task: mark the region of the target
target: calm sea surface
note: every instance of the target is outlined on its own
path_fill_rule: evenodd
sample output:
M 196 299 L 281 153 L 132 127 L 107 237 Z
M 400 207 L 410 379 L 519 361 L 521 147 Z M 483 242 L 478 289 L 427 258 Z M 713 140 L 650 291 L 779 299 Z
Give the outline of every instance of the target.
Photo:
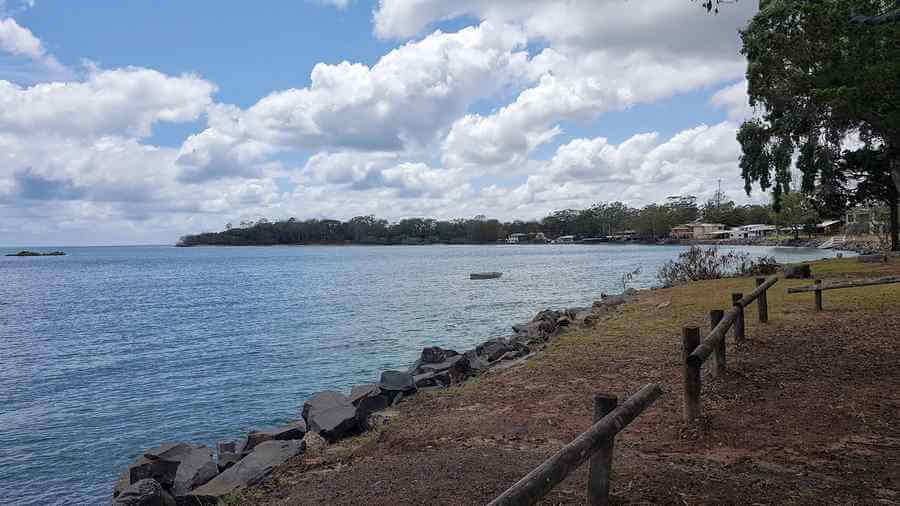
M 109 498 L 116 475 L 145 448 L 170 440 L 214 444 L 216 440 L 240 436 L 250 429 L 292 420 L 306 396 L 324 389 L 348 390 L 352 384 L 374 381 L 383 369 L 408 367 L 424 346 L 437 345 L 463 350 L 491 337 L 509 334 L 510 324 L 528 319 L 539 309 L 589 304 L 603 292 L 621 292 L 621 274 L 642 267 L 642 272 L 629 286 L 653 286 L 657 266 L 675 257 L 683 248 L 675 246 L 538 246 L 316 247 L 177 248 L 169 247 L 112 247 L 66 248 L 67 257 L 0 258 L 0 502 L 11 504 L 100 504 Z M 799 261 L 833 255 L 832 251 L 750 247 L 741 249 L 756 255 L 773 255 L 781 261 Z M 469 281 L 469 272 L 504 271 L 499 280 Z M 0 248 L 0 254 L 17 251 Z

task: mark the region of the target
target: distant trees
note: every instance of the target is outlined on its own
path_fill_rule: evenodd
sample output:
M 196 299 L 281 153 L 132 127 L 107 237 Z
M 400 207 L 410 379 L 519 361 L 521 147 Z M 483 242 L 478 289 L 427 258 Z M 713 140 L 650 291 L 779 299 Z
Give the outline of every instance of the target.
M 772 207 L 755 205 L 740 206 L 729 200 L 707 202 L 702 208 L 697 206 L 696 196 L 671 196 L 663 203 L 647 205 L 640 209 L 630 207 L 621 202 L 599 202 L 585 209 L 567 209 L 556 211 L 540 220 L 516 220 L 504 222 L 481 215 L 466 219 L 439 220 L 431 218 L 415 217 L 404 218 L 395 223 L 371 215 L 354 217 L 344 222 L 331 219 L 311 219 L 302 221 L 295 218 L 272 221 L 263 218 L 256 221 L 242 221 L 238 227 L 229 222 L 223 232 L 209 232 L 184 236 L 179 241 L 179 245 L 264 245 L 287 244 L 351 244 L 493 243 L 515 233 L 534 234 L 541 232 L 550 238 L 568 235 L 584 238 L 616 235 L 632 229 L 639 238 L 649 241 L 667 237 L 674 226 L 698 220 L 725 223 L 730 226 L 771 222 Z

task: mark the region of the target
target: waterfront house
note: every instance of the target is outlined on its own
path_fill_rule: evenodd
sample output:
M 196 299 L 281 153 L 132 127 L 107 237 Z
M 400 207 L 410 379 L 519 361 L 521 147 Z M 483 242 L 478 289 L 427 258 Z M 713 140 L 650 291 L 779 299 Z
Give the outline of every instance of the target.
M 564 235 L 566 236 L 561 236 L 554 240 L 553 243 L 558 244 L 569 244 L 574 243 L 575 237 L 574 235 Z
M 528 234 L 522 233 L 513 233 L 515 234 L 510 234 L 506 240 L 506 244 L 515 244 L 527 242 Z
M 716 232 L 725 230 L 725 225 L 720 223 L 692 223 L 688 225 L 692 228 L 692 233 L 693 239 L 710 239 L 716 237 L 712 234 Z
M 878 207 L 872 206 L 857 206 L 846 212 L 845 221 L 849 233 L 861 233 L 866 234 L 871 233 L 878 228 L 885 224 L 879 218 L 882 214 L 886 215 L 886 213 L 881 213 Z
M 689 224 L 681 224 L 671 228 L 670 237 L 678 239 L 693 239 L 693 227 Z
M 840 233 L 843 226 L 843 220 L 830 220 L 823 222 L 816 225 L 816 233 L 822 233 L 827 235 L 831 235 Z

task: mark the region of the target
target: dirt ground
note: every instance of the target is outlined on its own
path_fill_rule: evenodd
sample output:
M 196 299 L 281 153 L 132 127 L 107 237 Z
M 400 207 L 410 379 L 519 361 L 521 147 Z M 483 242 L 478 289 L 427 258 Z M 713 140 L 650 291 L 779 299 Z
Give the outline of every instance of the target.
M 666 393 L 616 438 L 612 490 L 614 504 L 900 504 L 900 284 L 826 291 L 824 312 L 815 313 L 812 293 L 786 295 L 786 287 L 810 284 L 808 280 L 781 280 L 768 292 L 770 324 L 758 324 L 755 304 L 747 309 L 747 341 L 739 347 L 728 337 L 728 374 L 721 379 L 708 376 L 709 360 L 704 366 L 703 421 L 688 427 L 682 421 L 680 328 L 689 324 L 708 329 L 709 310 L 730 307 L 730 293 L 754 289 L 752 278 L 711 281 L 644 293 L 590 329 L 574 330 L 558 338 L 536 358 L 501 373 L 488 375 L 446 391 L 421 395 L 400 406 L 401 416 L 387 428 L 332 448 L 325 457 L 299 457 L 262 484 L 234 499 L 241 504 L 475 505 L 487 503 L 591 425 L 592 393 L 613 392 L 622 399 L 648 383 L 659 383 Z M 862 264 L 849 259 L 814 263 L 814 275 L 824 279 L 868 277 L 900 273 L 900 264 Z M 550 493 L 542 504 L 585 504 L 587 463 Z

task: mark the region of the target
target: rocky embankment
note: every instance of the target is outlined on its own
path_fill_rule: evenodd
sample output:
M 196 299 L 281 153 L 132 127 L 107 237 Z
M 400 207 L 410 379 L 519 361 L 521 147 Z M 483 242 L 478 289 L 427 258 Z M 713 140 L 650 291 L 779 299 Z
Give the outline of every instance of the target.
M 113 505 L 154 506 L 185 504 L 216 504 L 230 494 L 259 483 L 275 468 L 297 455 L 323 452 L 328 444 L 388 424 L 396 412 L 390 408 L 413 397 L 418 392 L 439 390 L 460 384 L 470 378 L 503 368 L 534 355 L 570 326 L 593 326 L 601 316 L 628 301 L 635 292 L 629 288 L 623 295 L 605 296 L 588 307 L 541 311 L 530 321 L 512 326 L 513 335 L 485 341 L 472 349 L 460 352 L 435 346 L 423 349 L 418 360 L 406 371 L 383 371 L 377 383 L 357 385 L 347 394 L 335 391 L 318 392 L 305 401 L 298 419 L 289 425 L 252 431 L 242 440 L 218 442 L 216 452 L 204 445 L 185 443 L 167 444 L 146 450 L 119 478 L 113 492 Z
M 699 244 L 708 245 L 754 246 L 792 247 L 809 248 L 818 248 L 830 240 L 826 238 L 815 238 L 811 239 L 783 239 L 779 240 L 769 239 L 733 239 L 711 240 L 698 240 L 682 241 L 682 244 L 689 245 Z M 882 247 L 875 240 L 857 239 L 849 239 L 844 241 L 837 241 L 823 249 L 834 249 L 855 252 L 861 254 L 874 254 L 882 251 Z

